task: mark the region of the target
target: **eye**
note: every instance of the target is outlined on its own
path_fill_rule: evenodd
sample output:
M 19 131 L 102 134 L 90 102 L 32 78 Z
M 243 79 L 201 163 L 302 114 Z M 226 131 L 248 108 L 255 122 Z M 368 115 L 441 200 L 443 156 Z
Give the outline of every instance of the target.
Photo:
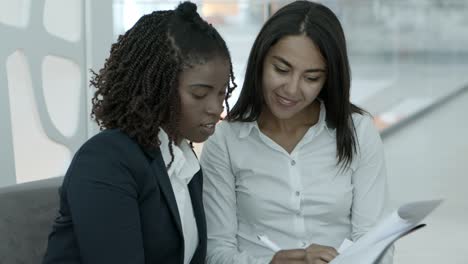
M 273 64 L 275 71 L 279 73 L 287 73 L 289 70 L 286 68 L 280 67 L 277 65 Z
M 228 91 L 227 86 L 225 89 L 221 90 L 218 94 L 219 97 L 226 98 L 228 97 Z
M 207 94 L 192 94 L 192 95 L 195 99 L 200 100 L 206 97 Z
M 319 80 L 321 78 L 319 77 L 306 77 L 306 79 L 305 77 L 306 81 L 311 82 L 315 82 Z

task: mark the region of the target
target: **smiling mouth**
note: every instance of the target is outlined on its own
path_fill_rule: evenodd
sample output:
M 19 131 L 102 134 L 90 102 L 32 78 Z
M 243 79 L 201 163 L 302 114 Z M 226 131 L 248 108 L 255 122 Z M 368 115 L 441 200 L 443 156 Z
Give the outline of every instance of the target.
M 281 96 L 277 94 L 276 95 L 278 103 L 282 104 L 281 105 L 289 107 L 292 106 L 296 105 L 298 101 L 294 100 L 291 100 Z
M 203 132 L 201 133 L 203 133 L 207 136 L 209 136 L 213 134 L 215 130 L 216 123 L 205 123 L 207 124 L 203 124 L 200 126 Z
M 215 123 L 210 123 L 206 124 L 204 124 L 201 126 L 209 129 L 211 129 L 215 127 Z

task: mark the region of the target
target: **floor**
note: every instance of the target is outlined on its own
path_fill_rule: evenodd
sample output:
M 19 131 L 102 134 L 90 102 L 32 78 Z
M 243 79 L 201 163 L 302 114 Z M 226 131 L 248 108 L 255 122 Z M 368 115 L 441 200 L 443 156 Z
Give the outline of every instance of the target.
M 468 244 L 465 240 L 468 236 L 468 119 L 468 91 L 457 98 L 404 127 L 384 140 L 385 147 L 392 207 L 395 208 L 406 202 L 419 200 L 441 198 L 445 199 L 442 205 L 426 218 L 427 227 L 399 240 L 396 245 L 395 258 L 395 264 L 408 264 L 423 263 L 428 264 L 437 263 L 468 264 Z

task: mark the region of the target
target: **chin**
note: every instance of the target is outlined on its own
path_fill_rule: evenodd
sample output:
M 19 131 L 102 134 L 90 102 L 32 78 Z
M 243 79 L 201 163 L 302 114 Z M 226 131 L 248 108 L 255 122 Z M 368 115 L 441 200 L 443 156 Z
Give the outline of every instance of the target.
M 275 109 L 274 109 L 271 111 L 273 115 L 274 116 L 278 119 L 283 120 L 291 119 L 292 118 L 299 113 L 295 111 L 294 112 L 290 111 L 286 111 Z
M 202 136 L 194 136 L 196 137 L 186 138 L 190 141 L 194 143 L 202 143 L 208 139 L 210 137 Z
M 206 139 L 202 139 L 190 140 L 190 141 L 194 143 L 202 143 L 208 139 L 209 138 L 204 138 Z

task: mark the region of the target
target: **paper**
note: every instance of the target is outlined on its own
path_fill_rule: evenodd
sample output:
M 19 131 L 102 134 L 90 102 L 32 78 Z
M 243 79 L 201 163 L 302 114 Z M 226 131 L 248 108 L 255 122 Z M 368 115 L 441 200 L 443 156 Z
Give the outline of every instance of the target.
M 399 208 L 388 217 L 379 223 L 372 229 L 354 243 L 350 241 L 344 241 L 342 245 L 339 249 L 340 254 L 334 260 L 329 263 L 333 264 L 371 264 L 378 260 L 380 256 L 384 254 L 387 248 L 391 246 L 397 239 L 425 226 L 419 223 L 436 208 L 437 208 L 443 200 L 429 200 L 409 203 L 404 205 Z
M 337 250 L 340 254 L 343 252 L 353 244 L 353 242 L 351 240 L 347 239 L 345 239 Z

